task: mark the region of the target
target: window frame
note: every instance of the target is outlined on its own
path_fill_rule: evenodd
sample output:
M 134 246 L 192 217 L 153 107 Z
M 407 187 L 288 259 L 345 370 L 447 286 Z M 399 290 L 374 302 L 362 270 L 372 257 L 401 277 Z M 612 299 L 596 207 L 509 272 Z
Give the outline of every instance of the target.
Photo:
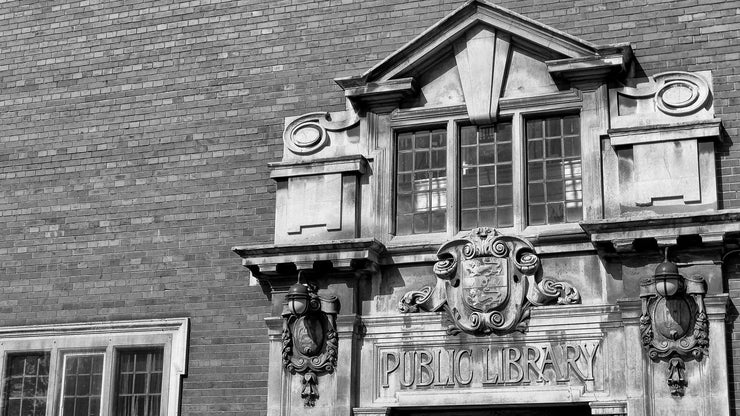
M 388 125 L 389 144 L 388 189 L 392 190 L 394 196 L 388 207 L 391 215 L 387 232 L 393 245 L 420 243 L 437 243 L 463 234 L 468 231 L 460 229 L 460 187 L 459 160 L 460 128 L 470 124 L 465 106 L 395 110 Z M 577 222 L 556 224 L 528 225 L 527 214 L 526 175 L 527 164 L 526 143 L 526 121 L 536 118 L 575 115 L 579 115 L 582 180 L 582 220 L 600 217 L 601 213 L 600 193 L 601 185 L 600 177 L 601 167 L 599 136 L 594 131 L 594 120 L 602 117 L 598 109 L 587 111 L 583 104 L 583 97 L 579 90 L 571 90 L 542 96 L 508 99 L 501 99 L 499 117 L 503 121 L 510 121 L 512 125 L 512 172 L 514 187 L 513 212 L 513 227 L 496 228 L 505 233 L 512 233 L 529 237 L 541 235 L 563 235 L 583 232 Z M 395 202 L 397 167 L 396 163 L 397 147 L 397 134 L 404 132 L 444 126 L 447 131 L 447 208 L 446 231 L 437 233 L 396 235 L 396 209 Z
M 160 415 L 175 416 L 179 414 L 182 377 L 186 374 L 189 325 L 188 318 L 105 322 L 94 322 L 70 324 L 26 326 L 0 328 L 0 370 L 3 380 L 0 390 L 0 412 L 5 413 L 7 364 L 9 355 L 49 351 L 50 355 L 46 416 L 57 416 L 61 414 L 62 377 L 65 356 L 70 354 L 91 353 L 103 353 L 104 357 L 101 393 L 101 415 L 111 414 L 114 404 L 116 378 L 119 351 L 132 349 L 163 348 L 163 360 L 162 387 Z

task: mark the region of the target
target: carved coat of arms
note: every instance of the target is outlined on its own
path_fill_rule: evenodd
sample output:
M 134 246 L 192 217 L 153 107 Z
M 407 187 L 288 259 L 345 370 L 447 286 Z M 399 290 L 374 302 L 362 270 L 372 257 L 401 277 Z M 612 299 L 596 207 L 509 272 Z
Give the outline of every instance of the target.
M 580 302 L 580 296 L 577 290 L 569 284 L 542 277 L 542 272 L 539 259 L 532 244 L 525 240 L 514 236 L 501 235 L 491 228 L 475 228 L 463 238 L 450 241 L 442 245 L 437 253 L 438 260 L 433 269 L 438 279 L 435 287 L 425 287 L 418 291 L 408 292 L 399 303 L 401 312 L 434 311 L 445 309 L 453 323 L 447 331 L 454 334 L 461 331 L 472 334 L 499 334 L 526 330 L 530 307 L 554 303 L 567 304 Z

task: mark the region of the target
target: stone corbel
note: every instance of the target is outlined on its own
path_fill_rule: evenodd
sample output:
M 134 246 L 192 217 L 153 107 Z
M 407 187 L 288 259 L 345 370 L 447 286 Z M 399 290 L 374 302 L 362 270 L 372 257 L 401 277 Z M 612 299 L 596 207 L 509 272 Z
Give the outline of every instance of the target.
M 397 108 L 403 99 L 411 96 L 417 92 L 418 88 L 416 82 L 413 78 L 408 78 L 394 79 L 385 81 L 367 82 L 361 78 L 339 78 L 334 81 L 344 89 L 346 98 L 356 107 L 362 110 L 366 110 L 378 114 L 389 113 Z
M 546 62 L 550 74 L 557 79 L 563 79 L 583 90 L 593 89 L 603 84 L 606 78 L 615 74 L 623 74 L 628 72 L 632 62 L 633 54 L 631 46 L 625 43 L 601 48 L 596 55 L 591 56 L 553 60 Z

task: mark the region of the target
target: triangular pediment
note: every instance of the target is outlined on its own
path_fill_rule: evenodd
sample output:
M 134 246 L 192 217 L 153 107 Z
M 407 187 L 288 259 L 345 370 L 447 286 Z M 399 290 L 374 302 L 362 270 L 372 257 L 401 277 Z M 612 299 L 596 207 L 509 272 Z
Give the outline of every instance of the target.
M 363 78 L 369 82 L 376 82 L 405 77 L 416 73 L 429 63 L 435 61 L 438 56 L 445 53 L 454 42 L 476 28 L 483 26 L 495 32 L 508 34 L 514 42 L 521 42 L 530 47 L 539 47 L 541 55 L 548 56 L 548 60 L 585 57 L 596 55 L 605 48 L 573 36 L 488 2 L 480 0 L 469 1 L 363 74 Z
M 336 80 L 347 92 L 347 96 L 356 102 L 366 104 L 373 111 L 388 111 L 401 102 L 435 106 L 466 104 L 472 121 L 478 123 L 495 121 L 499 98 L 542 94 L 557 91 L 557 76 L 564 79 L 605 74 L 624 70 L 632 50 L 625 44 L 601 46 L 582 40 L 483 0 L 470 0 L 462 6 L 360 76 Z

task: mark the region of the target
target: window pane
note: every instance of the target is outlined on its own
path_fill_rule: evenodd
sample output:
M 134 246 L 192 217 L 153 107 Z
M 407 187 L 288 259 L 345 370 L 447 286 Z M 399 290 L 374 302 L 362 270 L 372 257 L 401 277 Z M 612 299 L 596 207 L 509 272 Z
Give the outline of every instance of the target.
M 420 214 L 414 214 L 413 219 L 413 231 L 415 234 L 424 233 L 430 232 L 429 225 L 429 214 L 425 213 Z
M 478 222 L 477 214 L 477 210 L 464 210 L 461 215 L 461 228 L 466 229 L 471 229 L 475 227 Z
M 541 159 L 543 156 L 543 144 L 541 140 L 535 140 L 528 142 L 528 160 Z
M 511 123 L 500 123 L 494 126 L 483 127 L 469 126 L 461 127 L 460 159 L 462 184 L 460 192 L 461 224 L 461 229 L 469 229 L 479 226 L 487 226 L 500 227 L 512 225 L 510 206 L 502 206 L 502 201 L 510 200 L 512 176 L 512 158 Z M 502 213 L 501 208 L 508 210 Z M 507 194 L 502 197 L 502 192 Z
M 410 150 L 414 147 L 412 143 L 413 137 L 411 133 L 406 133 L 404 134 L 399 134 L 398 139 L 398 149 L 401 150 Z
M 495 188 L 491 187 L 479 188 L 479 207 L 488 207 L 495 206 Z
M 8 360 L 6 365 L 7 371 L 5 375 L 5 407 L 7 416 L 44 416 L 46 412 L 47 395 L 50 353 L 41 352 L 30 354 L 13 354 L 8 356 Z
M 64 365 L 62 381 L 63 385 L 62 389 L 63 393 L 62 398 L 62 416 L 95 416 L 100 414 L 100 403 L 101 397 L 100 388 L 91 388 L 91 386 L 99 386 L 102 382 L 102 372 L 104 356 L 101 352 L 90 354 L 70 354 L 64 356 Z
M 582 219 L 582 194 L 579 127 L 580 123 L 578 115 L 537 120 L 527 120 L 527 169 L 528 193 L 527 197 L 529 220 L 529 224 L 553 224 L 578 221 Z M 546 136 L 543 149 L 542 135 Z
M 495 184 L 495 166 L 485 166 L 480 168 L 479 173 L 479 185 L 482 186 L 492 185 Z
M 561 118 L 550 118 L 545 121 L 546 129 L 546 137 L 561 137 Z
M 415 148 L 417 149 L 421 149 L 428 148 L 430 145 L 430 132 L 417 132 L 415 135 Z
M 154 349 L 130 351 L 120 351 L 118 359 L 118 374 L 116 382 L 116 389 L 114 403 L 114 416 L 159 416 L 159 405 L 161 400 L 163 363 L 162 359 L 163 349 Z
M 564 135 L 573 135 L 577 136 L 580 135 L 580 120 L 578 116 L 574 115 L 574 116 L 563 117 Z
M 398 145 L 396 184 L 396 235 L 403 235 L 444 231 L 446 224 L 447 185 L 446 166 L 447 153 L 446 148 L 446 130 L 441 129 L 402 133 L 397 136 Z M 475 180 L 475 171 L 471 179 Z
M 461 128 L 461 145 L 472 145 L 476 144 L 476 140 L 477 130 L 475 126 L 466 126 Z
M 409 152 L 399 153 L 398 162 L 398 172 L 408 172 L 413 170 L 413 153 Z

